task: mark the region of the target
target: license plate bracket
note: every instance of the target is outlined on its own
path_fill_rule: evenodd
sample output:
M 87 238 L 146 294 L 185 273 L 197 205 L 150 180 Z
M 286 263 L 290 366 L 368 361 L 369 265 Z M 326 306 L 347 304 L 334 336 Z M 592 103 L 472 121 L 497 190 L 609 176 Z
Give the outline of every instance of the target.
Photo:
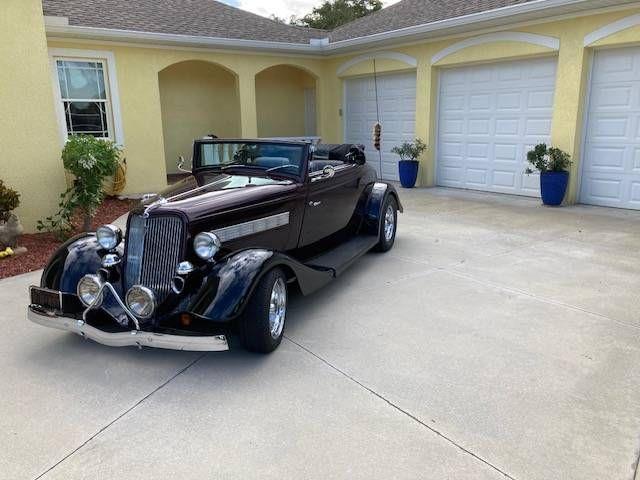
M 62 292 L 50 289 L 33 286 L 30 289 L 30 296 L 31 304 L 40 307 L 46 311 L 55 312 L 63 312 L 63 299 Z

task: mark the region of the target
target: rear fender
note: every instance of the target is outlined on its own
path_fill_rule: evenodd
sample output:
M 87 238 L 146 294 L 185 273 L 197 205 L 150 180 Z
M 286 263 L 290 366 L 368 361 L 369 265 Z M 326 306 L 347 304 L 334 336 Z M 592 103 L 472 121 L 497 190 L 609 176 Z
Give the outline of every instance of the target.
M 387 197 L 392 196 L 394 197 L 397 203 L 399 212 L 403 212 L 403 207 L 396 189 L 393 185 L 387 183 L 377 182 L 371 186 L 371 187 L 365 209 L 365 217 L 364 228 L 366 233 L 378 235 L 380 227 L 380 219 L 382 214 L 382 210 Z
M 295 279 L 304 295 L 309 294 L 330 282 L 334 277 L 333 271 L 318 270 L 305 266 L 289 256 L 268 250 L 260 249 L 248 249 L 231 255 L 221 261 L 206 278 L 203 287 L 191 302 L 188 311 L 193 314 L 217 322 L 228 322 L 239 316 L 243 311 L 253 292 L 264 275 L 274 268 L 280 267 L 286 272 L 290 280 Z

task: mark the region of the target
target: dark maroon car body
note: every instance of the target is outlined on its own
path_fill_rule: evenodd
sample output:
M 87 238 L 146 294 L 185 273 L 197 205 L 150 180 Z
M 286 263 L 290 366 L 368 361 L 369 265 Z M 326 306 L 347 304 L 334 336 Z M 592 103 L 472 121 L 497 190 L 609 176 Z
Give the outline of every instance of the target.
M 124 242 L 112 252 L 123 260 L 112 268 L 104 268 L 105 251 L 100 248 L 93 233 L 72 239 L 56 252 L 44 272 L 40 286 L 31 291 L 30 319 L 45 325 L 45 316 L 78 321 L 79 328 L 67 325 L 65 329 L 82 334 L 89 326 L 95 334 L 124 334 L 128 332 L 162 336 L 227 338 L 233 335 L 235 320 L 240 317 L 260 279 L 275 267 L 286 272 L 288 283 L 308 295 L 338 276 L 355 260 L 377 245 L 383 226 L 383 206 L 390 197 L 401 212 L 400 200 L 394 186 L 377 180 L 375 170 L 367 164 L 362 148 L 352 145 L 315 146 L 308 142 L 263 140 L 222 140 L 206 138 L 195 142 L 192 172 L 182 180 L 156 195 L 148 196 L 130 213 Z M 239 143 L 301 149 L 299 168 L 278 165 L 267 169 L 256 164 L 228 165 L 208 165 L 202 158 L 204 149 Z M 122 312 L 122 299 L 133 283 L 145 283 L 157 293 L 159 299 L 156 313 L 150 320 L 135 322 Z M 78 300 L 75 288 L 82 277 L 97 272 L 112 286 L 113 299 L 106 298 L 100 307 L 87 311 Z M 193 250 L 193 238 L 201 232 L 213 232 L 224 241 L 215 262 L 202 261 Z M 179 295 L 172 291 L 171 283 L 179 262 L 189 262 L 196 266 Z

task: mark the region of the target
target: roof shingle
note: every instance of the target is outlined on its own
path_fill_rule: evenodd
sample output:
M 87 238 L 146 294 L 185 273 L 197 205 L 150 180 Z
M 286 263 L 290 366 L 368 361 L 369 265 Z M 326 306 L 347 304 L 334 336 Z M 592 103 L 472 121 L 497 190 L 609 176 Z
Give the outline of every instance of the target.
M 220 38 L 308 44 L 310 39 L 324 38 L 328 36 L 326 31 L 282 24 L 214 0 L 43 0 L 43 10 L 45 15 L 52 16 L 68 17 L 70 25 L 112 29 Z
M 377 12 L 344 25 L 330 32 L 330 38 L 333 42 L 366 36 L 434 22 L 518 4 L 526 3 L 533 0 L 404 0 Z
M 253 40 L 285 43 L 308 44 L 311 39 L 328 38 L 333 42 L 366 36 L 439 21 L 507 6 L 525 3 L 533 0 L 404 0 L 368 16 L 356 20 L 331 31 L 282 24 L 214 0 L 43 0 L 44 15 L 67 17 L 70 25 L 111 29 L 231 39 Z

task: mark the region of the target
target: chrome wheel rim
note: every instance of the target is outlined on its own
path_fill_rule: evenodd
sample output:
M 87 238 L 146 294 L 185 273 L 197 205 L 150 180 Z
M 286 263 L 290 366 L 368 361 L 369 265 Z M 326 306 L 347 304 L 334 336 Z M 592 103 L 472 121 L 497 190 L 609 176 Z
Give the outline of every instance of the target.
M 279 277 L 274 284 L 271 294 L 269 312 L 269 320 L 270 332 L 273 339 L 278 339 L 282 333 L 285 321 L 287 296 L 286 286 L 283 278 Z
M 384 234 L 386 242 L 390 242 L 393 238 L 395 231 L 395 213 L 393 208 L 390 204 L 387 209 L 385 214 L 384 225 Z

